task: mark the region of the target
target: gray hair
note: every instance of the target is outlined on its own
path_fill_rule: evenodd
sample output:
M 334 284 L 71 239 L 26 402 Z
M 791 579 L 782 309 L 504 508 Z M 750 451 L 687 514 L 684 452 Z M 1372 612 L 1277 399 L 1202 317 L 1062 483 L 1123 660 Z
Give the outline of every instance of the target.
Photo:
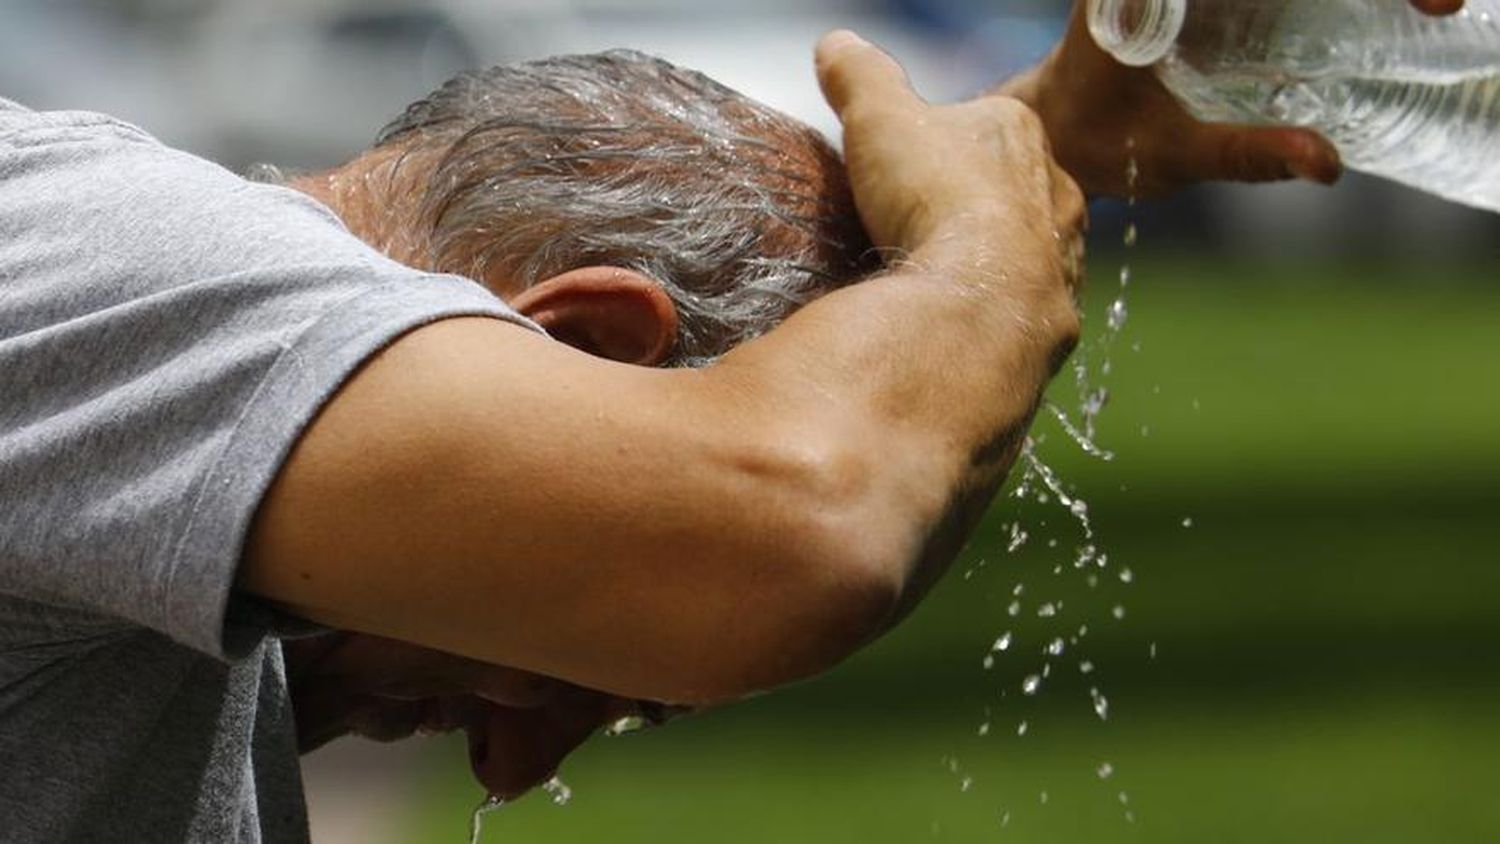
M 403 162 L 413 154 L 433 159 L 419 208 L 431 268 L 481 278 L 502 276 L 525 287 L 576 267 L 600 264 L 631 268 L 659 281 L 679 309 L 680 327 L 673 363 L 697 366 L 776 325 L 799 306 L 874 269 L 877 260 L 860 225 L 838 153 L 813 129 L 694 72 L 633 51 L 614 52 L 562 57 L 462 74 L 411 107 L 380 132 L 375 146 L 397 145 Z

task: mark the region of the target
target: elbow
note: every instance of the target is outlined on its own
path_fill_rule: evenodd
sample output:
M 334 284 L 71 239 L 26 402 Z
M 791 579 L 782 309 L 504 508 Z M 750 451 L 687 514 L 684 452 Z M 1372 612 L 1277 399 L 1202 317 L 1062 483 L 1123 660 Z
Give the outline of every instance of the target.
M 750 583 L 741 594 L 734 622 L 709 639 L 716 646 L 688 668 L 670 700 L 699 707 L 729 702 L 815 676 L 830 670 L 884 632 L 896 616 L 901 592 L 888 578 L 871 574 L 866 566 L 836 563 L 826 559 L 817 562 L 820 578 L 800 577 L 776 584 Z
M 700 705 L 729 701 L 825 672 L 888 629 L 902 603 L 909 563 L 916 545 L 909 515 L 894 512 L 880 486 L 874 452 L 838 445 L 820 449 L 803 448 L 782 458 L 773 499 L 765 502 L 771 521 L 755 526 L 753 541 L 745 543 L 746 555 L 728 589 L 724 618 L 708 637 L 715 642 L 689 674 L 694 678 L 682 702 Z

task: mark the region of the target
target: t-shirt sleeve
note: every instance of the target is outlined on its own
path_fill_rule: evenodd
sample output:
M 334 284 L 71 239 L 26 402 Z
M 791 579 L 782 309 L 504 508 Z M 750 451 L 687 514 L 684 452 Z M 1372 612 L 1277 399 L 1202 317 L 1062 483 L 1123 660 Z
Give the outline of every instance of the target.
M 226 659 L 244 652 L 265 632 L 248 623 L 232 586 L 248 527 L 262 496 L 301 431 L 360 363 L 407 331 L 445 317 L 485 315 L 537 330 L 482 287 L 462 278 L 418 272 L 388 260 L 350 235 L 328 210 L 290 189 L 250 183 L 208 162 L 165 147 L 140 131 L 99 115 L 11 112 L 0 115 L 0 593 L 152 628 L 192 648 Z

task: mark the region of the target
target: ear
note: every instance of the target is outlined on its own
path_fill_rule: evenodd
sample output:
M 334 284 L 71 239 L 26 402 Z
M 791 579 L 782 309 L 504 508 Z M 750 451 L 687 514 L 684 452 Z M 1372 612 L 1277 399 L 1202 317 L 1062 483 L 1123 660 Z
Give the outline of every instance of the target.
M 646 366 L 656 365 L 666 358 L 675 343 L 678 329 L 678 316 L 674 303 L 657 282 L 635 271 L 614 267 L 590 266 L 559 274 L 510 297 L 509 305 L 535 321 L 554 338 L 589 353 L 612 360 Z

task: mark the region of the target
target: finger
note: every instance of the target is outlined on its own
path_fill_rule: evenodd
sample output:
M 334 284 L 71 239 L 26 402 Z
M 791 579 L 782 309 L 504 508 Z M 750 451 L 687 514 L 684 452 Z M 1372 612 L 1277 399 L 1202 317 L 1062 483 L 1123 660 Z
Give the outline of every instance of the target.
M 1419 10 L 1425 13 L 1439 16 L 1452 14 L 1463 8 L 1465 0 L 1412 0 L 1412 4 Z
M 294 714 L 299 752 L 305 754 L 349 732 L 351 728 L 349 721 L 352 713 L 367 703 L 368 699 L 361 696 L 352 696 L 337 688 L 324 688 L 293 695 Z
M 350 732 L 367 739 L 379 742 L 392 742 L 408 738 L 416 732 L 423 722 L 425 714 L 425 706 L 421 701 L 391 700 L 373 698 L 350 713 L 348 721 Z
M 904 70 L 895 59 L 851 31 L 838 29 L 824 36 L 817 45 L 815 56 L 819 84 L 829 105 L 842 120 L 852 108 L 867 104 L 878 104 L 883 107 L 914 108 L 925 104 L 912 88 Z
M 1341 159 L 1335 147 L 1318 133 L 1306 129 L 1278 127 L 1249 127 L 1224 124 L 1209 124 L 1202 126 L 1185 159 L 1188 172 L 1180 174 L 1187 181 L 1223 180 L 1245 182 L 1263 182 L 1299 178 L 1326 184 L 1336 182 L 1342 171 Z

